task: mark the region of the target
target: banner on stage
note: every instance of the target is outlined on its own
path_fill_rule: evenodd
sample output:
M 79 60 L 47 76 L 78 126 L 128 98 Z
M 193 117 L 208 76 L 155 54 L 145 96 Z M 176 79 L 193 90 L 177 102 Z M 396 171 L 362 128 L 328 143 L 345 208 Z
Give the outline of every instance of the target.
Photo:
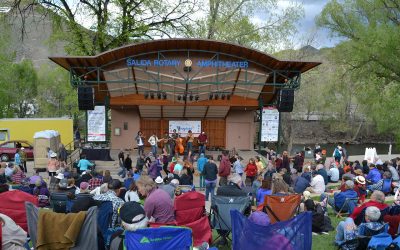
M 261 124 L 261 141 L 268 142 L 278 142 L 279 128 L 279 112 L 277 108 L 271 107 L 263 107 L 262 113 Z
M 88 110 L 87 113 L 87 131 L 88 129 L 87 136 L 87 141 L 92 142 L 102 142 L 106 141 L 106 113 L 105 106 L 95 106 L 95 110 Z
M 174 129 L 176 129 L 177 133 L 179 133 L 182 137 L 186 136 L 189 130 L 191 130 L 194 136 L 196 136 L 200 135 L 201 131 L 201 121 L 169 121 L 169 134 L 172 134 Z

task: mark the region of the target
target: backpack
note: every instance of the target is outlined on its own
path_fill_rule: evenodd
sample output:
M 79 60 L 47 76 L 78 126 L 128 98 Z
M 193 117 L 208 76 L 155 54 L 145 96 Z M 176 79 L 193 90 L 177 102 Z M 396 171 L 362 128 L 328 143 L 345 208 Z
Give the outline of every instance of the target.
M 336 158 L 340 158 L 341 156 L 341 155 L 338 149 L 335 149 L 334 153 L 334 157 Z

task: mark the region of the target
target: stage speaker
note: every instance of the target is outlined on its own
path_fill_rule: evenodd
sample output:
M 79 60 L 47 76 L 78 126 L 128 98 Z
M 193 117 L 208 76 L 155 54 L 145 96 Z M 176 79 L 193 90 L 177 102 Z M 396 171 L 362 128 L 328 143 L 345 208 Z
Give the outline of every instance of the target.
M 293 108 L 294 100 L 294 90 L 288 89 L 281 89 L 278 96 L 278 111 L 281 112 L 292 112 Z
M 79 110 L 94 110 L 94 91 L 93 87 L 83 86 L 79 86 L 78 89 L 78 104 Z

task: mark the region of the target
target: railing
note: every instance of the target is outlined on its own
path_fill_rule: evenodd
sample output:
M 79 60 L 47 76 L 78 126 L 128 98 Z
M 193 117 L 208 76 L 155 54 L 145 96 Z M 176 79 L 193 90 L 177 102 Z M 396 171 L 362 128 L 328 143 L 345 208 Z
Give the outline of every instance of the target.
M 74 163 L 75 159 L 79 159 L 81 151 L 80 144 L 81 143 L 74 140 L 66 145 L 65 144 L 65 149 L 66 149 L 68 153 L 67 160 L 67 167 L 72 167 L 73 163 Z

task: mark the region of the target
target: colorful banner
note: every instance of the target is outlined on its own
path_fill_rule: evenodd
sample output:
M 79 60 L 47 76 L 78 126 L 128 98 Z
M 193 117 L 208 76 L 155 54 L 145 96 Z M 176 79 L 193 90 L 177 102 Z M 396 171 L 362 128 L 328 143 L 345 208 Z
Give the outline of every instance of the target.
M 105 106 L 95 106 L 95 110 L 88 110 L 87 113 L 87 127 L 88 131 L 87 136 L 87 141 L 92 142 L 102 142 L 106 141 L 106 115 Z
M 172 134 L 174 129 L 176 129 L 176 132 L 180 134 L 180 136 L 185 137 L 187 134 L 189 130 L 191 130 L 194 136 L 198 136 L 202 132 L 201 129 L 201 121 L 169 121 L 169 134 Z
M 270 142 L 278 142 L 279 128 L 279 112 L 276 108 L 272 107 L 263 107 L 261 121 L 261 141 Z

